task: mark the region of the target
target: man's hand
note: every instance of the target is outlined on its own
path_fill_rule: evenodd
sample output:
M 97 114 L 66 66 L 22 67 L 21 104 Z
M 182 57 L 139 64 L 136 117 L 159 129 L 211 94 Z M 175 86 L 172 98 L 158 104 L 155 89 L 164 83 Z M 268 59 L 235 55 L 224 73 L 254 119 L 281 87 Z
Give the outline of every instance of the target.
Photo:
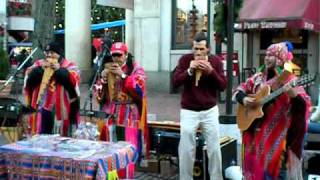
M 60 64 L 58 63 L 50 63 L 50 68 L 52 68 L 54 70 L 58 70 L 60 68 Z
M 198 69 L 199 64 L 196 60 L 192 60 L 190 63 L 190 66 L 189 67 L 191 71 L 195 71 L 193 70 Z
M 189 67 L 189 68 L 192 72 L 197 69 L 199 69 L 200 63 L 200 61 L 205 61 L 207 60 L 205 56 L 196 55 L 198 56 L 194 56 L 194 60 L 191 61 Z
M 191 62 L 189 67 L 191 71 L 192 70 L 198 69 L 200 70 L 205 74 L 210 74 L 212 72 L 213 68 L 211 64 L 208 60 L 208 56 L 203 56 L 199 55 L 194 57 L 195 59 L 192 61 Z
M 103 82 L 107 82 L 107 78 L 109 71 L 107 68 L 103 68 L 105 69 L 101 72 L 101 77 L 103 81 Z
M 213 68 L 210 62 L 206 60 L 199 60 L 198 63 L 198 69 L 199 69 L 206 74 L 210 74 L 213 70 Z
M 49 58 L 45 58 L 47 59 L 44 59 L 42 66 L 43 68 L 47 68 L 49 67 L 53 69 L 54 70 L 58 70 L 60 68 L 60 64 L 58 63 L 57 59 Z
M 249 96 L 246 96 L 243 100 L 243 105 L 246 106 L 253 107 L 259 104 L 257 102 L 256 100 L 257 99 Z
M 44 60 L 42 64 L 42 66 L 44 69 L 50 67 L 50 63 L 46 60 Z
M 298 94 L 295 88 L 293 88 L 290 84 L 289 82 L 288 84 L 284 85 L 284 88 L 290 98 L 295 98 Z
M 113 63 L 115 64 L 111 65 L 110 69 L 109 69 L 111 73 L 112 73 L 117 76 L 122 77 L 120 76 L 124 73 L 121 68 L 117 63 Z

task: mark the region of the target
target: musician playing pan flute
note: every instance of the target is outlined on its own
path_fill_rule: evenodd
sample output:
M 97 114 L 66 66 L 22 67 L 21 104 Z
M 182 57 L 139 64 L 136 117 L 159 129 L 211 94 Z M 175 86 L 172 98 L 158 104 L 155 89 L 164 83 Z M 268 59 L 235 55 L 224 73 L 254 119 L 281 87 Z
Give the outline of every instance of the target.
M 179 60 L 178 64 L 175 69 L 173 80 L 173 85 L 176 87 L 183 86 L 183 92 L 181 97 L 180 124 L 181 125 L 180 132 L 181 136 L 178 151 L 179 149 L 179 172 L 180 180 L 188 180 L 193 179 L 193 175 L 196 146 L 196 132 L 199 127 L 206 140 L 208 159 L 208 170 L 211 180 L 222 180 L 222 164 L 219 137 L 219 109 L 217 103 L 218 98 L 217 96 L 218 92 L 222 91 L 226 88 L 227 82 L 226 78 L 223 72 L 223 65 L 221 59 L 217 56 L 210 54 L 210 45 L 207 37 L 204 32 L 199 32 L 193 37 L 192 48 L 192 53 L 184 54 Z
M 308 108 L 310 104 L 309 97 L 301 86 L 292 87 L 288 82 L 296 78 L 293 74 L 285 72 L 282 67 L 284 63 L 292 60 L 293 56 L 291 52 L 293 48 L 291 42 L 280 42 L 282 43 L 272 44 L 267 49 L 264 64 L 259 70 L 259 72 L 255 74 L 239 86 L 234 94 L 238 102 L 245 107 L 252 108 L 256 107 L 258 102 L 254 96 L 250 96 L 250 94 L 256 95 L 261 89 L 267 85 L 273 90 L 284 87 L 285 92 L 278 96 L 270 102 L 264 105 L 262 110 L 264 113 L 263 117 L 255 120 L 247 129 L 242 132 L 243 152 L 243 172 L 245 179 L 250 180 L 261 179 L 259 180 L 272 179 L 302 179 L 301 167 L 301 163 L 303 144 L 303 140 L 307 125 Z M 244 122 L 249 119 L 243 119 Z
M 117 42 L 112 45 L 111 49 L 112 61 L 105 63 L 103 71 L 101 73 L 101 77 L 97 82 L 95 86 L 95 95 L 101 106 L 101 110 L 111 115 L 111 117 L 102 129 L 100 139 L 108 141 L 125 140 L 130 142 L 137 147 L 141 155 L 142 151 L 147 149 L 146 145 L 147 141 L 146 101 L 146 91 L 145 86 L 146 80 L 146 76 L 143 68 L 134 61 L 132 55 L 129 55 L 127 45 L 121 42 Z M 141 148 L 142 145 L 145 148 Z
M 29 121 L 31 129 L 31 133 L 35 134 L 39 133 L 44 134 L 59 133 L 64 136 L 69 136 L 72 132 L 72 127 L 74 129 L 79 119 L 79 91 L 78 87 L 80 78 L 79 71 L 75 64 L 67 60 L 63 56 L 63 51 L 59 44 L 55 42 L 51 42 L 46 46 L 44 54 L 45 54 L 45 59 L 36 60 L 33 65 L 27 69 L 25 78 L 24 93 L 26 105 L 35 111 L 35 113 L 30 114 Z

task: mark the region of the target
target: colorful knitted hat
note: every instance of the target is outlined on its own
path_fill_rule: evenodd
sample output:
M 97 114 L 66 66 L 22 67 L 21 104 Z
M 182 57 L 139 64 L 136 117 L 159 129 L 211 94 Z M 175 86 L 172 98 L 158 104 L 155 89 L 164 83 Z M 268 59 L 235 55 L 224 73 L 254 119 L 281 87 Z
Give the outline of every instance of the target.
M 285 41 L 287 42 L 283 42 L 270 45 L 267 49 L 266 54 L 270 56 L 275 56 L 277 59 L 277 65 L 282 65 L 286 62 L 291 61 L 293 58 L 292 49 L 293 51 L 293 46 L 291 42 Z

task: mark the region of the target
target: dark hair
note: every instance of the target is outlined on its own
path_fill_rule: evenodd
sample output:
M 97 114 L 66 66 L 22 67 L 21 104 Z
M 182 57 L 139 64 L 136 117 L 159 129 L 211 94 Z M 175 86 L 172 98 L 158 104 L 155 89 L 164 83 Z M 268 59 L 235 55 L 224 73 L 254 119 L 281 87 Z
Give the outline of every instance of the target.
M 132 72 L 134 67 L 133 66 L 134 59 L 133 58 L 134 56 L 130 53 L 128 53 L 127 58 L 127 59 L 126 63 L 128 67 L 128 71 L 127 74 L 130 75 L 131 75 Z
M 45 51 L 52 51 L 60 55 L 60 56 L 64 56 L 63 49 L 62 49 L 60 44 L 57 42 L 53 41 L 49 43 L 48 43 L 45 48 Z
M 208 48 L 209 47 L 209 43 L 205 32 L 199 32 L 197 33 L 196 33 L 194 37 L 194 41 L 197 42 L 206 41 L 206 47 Z

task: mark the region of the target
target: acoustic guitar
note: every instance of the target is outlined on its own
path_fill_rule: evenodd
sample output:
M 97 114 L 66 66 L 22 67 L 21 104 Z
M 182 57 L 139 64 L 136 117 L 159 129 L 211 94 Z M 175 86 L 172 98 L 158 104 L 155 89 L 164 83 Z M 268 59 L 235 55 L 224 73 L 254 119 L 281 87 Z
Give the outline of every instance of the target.
M 256 119 L 261 118 L 264 114 L 262 109 L 264 105 L 278 96 L 282 94 L 285 90 L 284 86 L 281 87 L 277 89 L 270 94 L 271 90 L 270 86 L 267 85 L 263 87 L 254 95 L 248 95 L 256 99 L 257 106 L 251 107 L 245 106 L 239 103 L 238 102 L 237 109 L 237 123 L 240 130 L 243 131 L 247 130 L 250 126 Z M 300 78 L 289 82 L 290 83 L 292 87 L 299 86 L 307 86 L 311 84 L 315 79 L 317 75 L 304 75 Z

